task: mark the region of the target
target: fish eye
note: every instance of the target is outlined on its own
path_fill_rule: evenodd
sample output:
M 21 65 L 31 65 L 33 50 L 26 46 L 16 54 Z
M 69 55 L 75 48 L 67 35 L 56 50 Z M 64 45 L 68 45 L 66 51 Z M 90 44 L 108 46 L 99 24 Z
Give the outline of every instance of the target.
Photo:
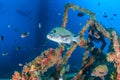
M 56 30 L 53 30 L 53 33 L 56 33 Z

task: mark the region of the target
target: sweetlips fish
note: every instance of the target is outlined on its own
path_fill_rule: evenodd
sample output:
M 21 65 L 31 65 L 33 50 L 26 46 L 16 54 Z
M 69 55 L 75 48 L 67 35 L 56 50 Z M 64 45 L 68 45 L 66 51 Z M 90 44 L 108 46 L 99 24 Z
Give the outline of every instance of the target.
M 57 28 L 53 28 L 47 35 L 47 37 L 50 41 L 51 40 L 60 44 L 60 43 L 71 44 L 73 42 L 79 43 L 80 42 L 79 37 L 80 36 L 74 36 L 74 34 L 73 34 L 68 30 L 64 28 L 60 27 L 55 27 Z

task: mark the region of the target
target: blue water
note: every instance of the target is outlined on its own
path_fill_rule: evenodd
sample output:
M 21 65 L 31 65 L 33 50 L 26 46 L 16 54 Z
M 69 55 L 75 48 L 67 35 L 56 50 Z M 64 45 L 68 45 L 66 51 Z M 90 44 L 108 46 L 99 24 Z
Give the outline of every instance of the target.
M 4 39 L 0 41 L 0 79 L 5 78 L 11 78 L 12 75 L 14 71 L 21 71 L 22 69 L 23 68 L 17 65 L 20 63 L 24 64 L 31 61 L 36 57 L 43 51 L 51 47 L 56 48 L 58 44 L 48 40 L 47 40 L 46 36 L 49 31 L 53 28 L 57 26 L 61 26 L 63 17 L 64 9 L 65 4 L 69 2 L 76 5 L 86 8 L 94 12 L 95 12 L 98 21 L 103 24 L 106 28 L 113 27 L 117 32 L 119 35 L 120 25 L 120 16 L 119 11 L 120 9 L 119 4 L 120 2 L 117 0 L 0 0 L 0 35 L 4 36 Z M 88 16 L 78 17 L 77 14 L 78 12 L 70 9 L 69 12 L 69 17 L 67 25 L 67 29 L 74 33 L 76 35 L 83 26 L 88 18 Z M 79 70 L 81 62 L 81 58 L 83 54 L 82 52 L 83 48 L 77 47 L 77 48 L 70 59 L 71 61 L 70 65 L 71 64 L 76 64 L 76 65 Z M 29 36 L 24 39 L 20 37 L 20 35 L 25 32 L 29 32 L 30 34 Z M 106 18 L 103 17 L 104 13 L 106 13 L 108 17 Z M 3 52 L 7 52 L 7 55 L 5 56 L 2 55 Z M 39 29 L 38 25 L 39 23 L 41 24 L 41 28 Z M 103 52 L 107 52 L 107 46 Z M 17 47 L 21 48 L 17 51 L 16 49 Z M 78 24 L 82 23 L 82 25 L 81 26 Z M 114 14 L 118 15 L 116 16 L 112 15 Z M 113 20 L 110 19 L 113 18 Z

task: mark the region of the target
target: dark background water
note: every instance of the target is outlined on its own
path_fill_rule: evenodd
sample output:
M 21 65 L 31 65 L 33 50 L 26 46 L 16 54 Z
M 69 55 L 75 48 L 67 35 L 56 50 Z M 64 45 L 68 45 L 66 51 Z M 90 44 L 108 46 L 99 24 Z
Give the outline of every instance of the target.
M 105 26 L 106 28 L 113 27 L 117 32 L 119 35 L 120 25 L 120 16 L 119 12 L 120 8 L 119 6 L 120 2 L 117 0 L 0 0 L 0 36 L 4 36 L 4 39 L 0 41 L 0 79 L 5 78 L 11 78 L 12 75 L 15 70 L 20 71 L 23 69 L 17 64 L 21 63 L 24 64 L 31 61 L 43 51 L 46 49 L 51 48 L 51 47 L 56 48 L 58 44 L 48 40 L 47 40 L 46 36 L 49 31 L 53 28 L 57 26 L 61 26 L 62 22 L 63 15 L 64 9 L 65 4 L 69 2 L 82 7 L 85 8 L 89 9 L 94 12 L 96 13 L 97 20 Z M 67 25 L 67 29 L 74 33 L 76 35 L 83 26 L 88 18 L 88 16 L 86 15 L 82 17 L 78 17 L 77 15 L 78 11 L 74 11 L 71 9 L 69 9 L 69 17 Z M 77 48 L 72 55 L 70 59 L 70 64 L 72 64 L 71 69 L 79 69 L 81 64 L 81 59 L 83 52 L 84 49 L 77 47 Z M 30 34 L 29 36 L 24 39 L 20 37 L 20 35 L 25 32 L 29 32 Z M 2 55 L 3 51 L 7 53 L 6 57 Z M 41 24 L 41 28 L 39 30 L 38 24 L 40 23 Z M 17 47 L 20 47 L 20 50 L 16 50 Z M 104 51 L 105 52 L 106 52 L 108 48 L 106 47 Z M 106 13 L 107 17 L 104 16 Z

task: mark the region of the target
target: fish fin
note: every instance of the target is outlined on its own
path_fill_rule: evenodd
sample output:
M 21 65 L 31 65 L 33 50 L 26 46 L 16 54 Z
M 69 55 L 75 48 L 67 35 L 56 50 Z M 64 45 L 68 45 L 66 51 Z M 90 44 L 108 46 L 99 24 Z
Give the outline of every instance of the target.
M 77 37 L 73 37 L 72 40 L 73 42 L 78 43 L 79 43 L 79 36 L 75 36 Z
M 65 46 L 65 43 L 59 43 L 59 45 Z
M 69 63 L 66 67 L 66 72 L 69 72 L 70 70 L 70 65 Z

